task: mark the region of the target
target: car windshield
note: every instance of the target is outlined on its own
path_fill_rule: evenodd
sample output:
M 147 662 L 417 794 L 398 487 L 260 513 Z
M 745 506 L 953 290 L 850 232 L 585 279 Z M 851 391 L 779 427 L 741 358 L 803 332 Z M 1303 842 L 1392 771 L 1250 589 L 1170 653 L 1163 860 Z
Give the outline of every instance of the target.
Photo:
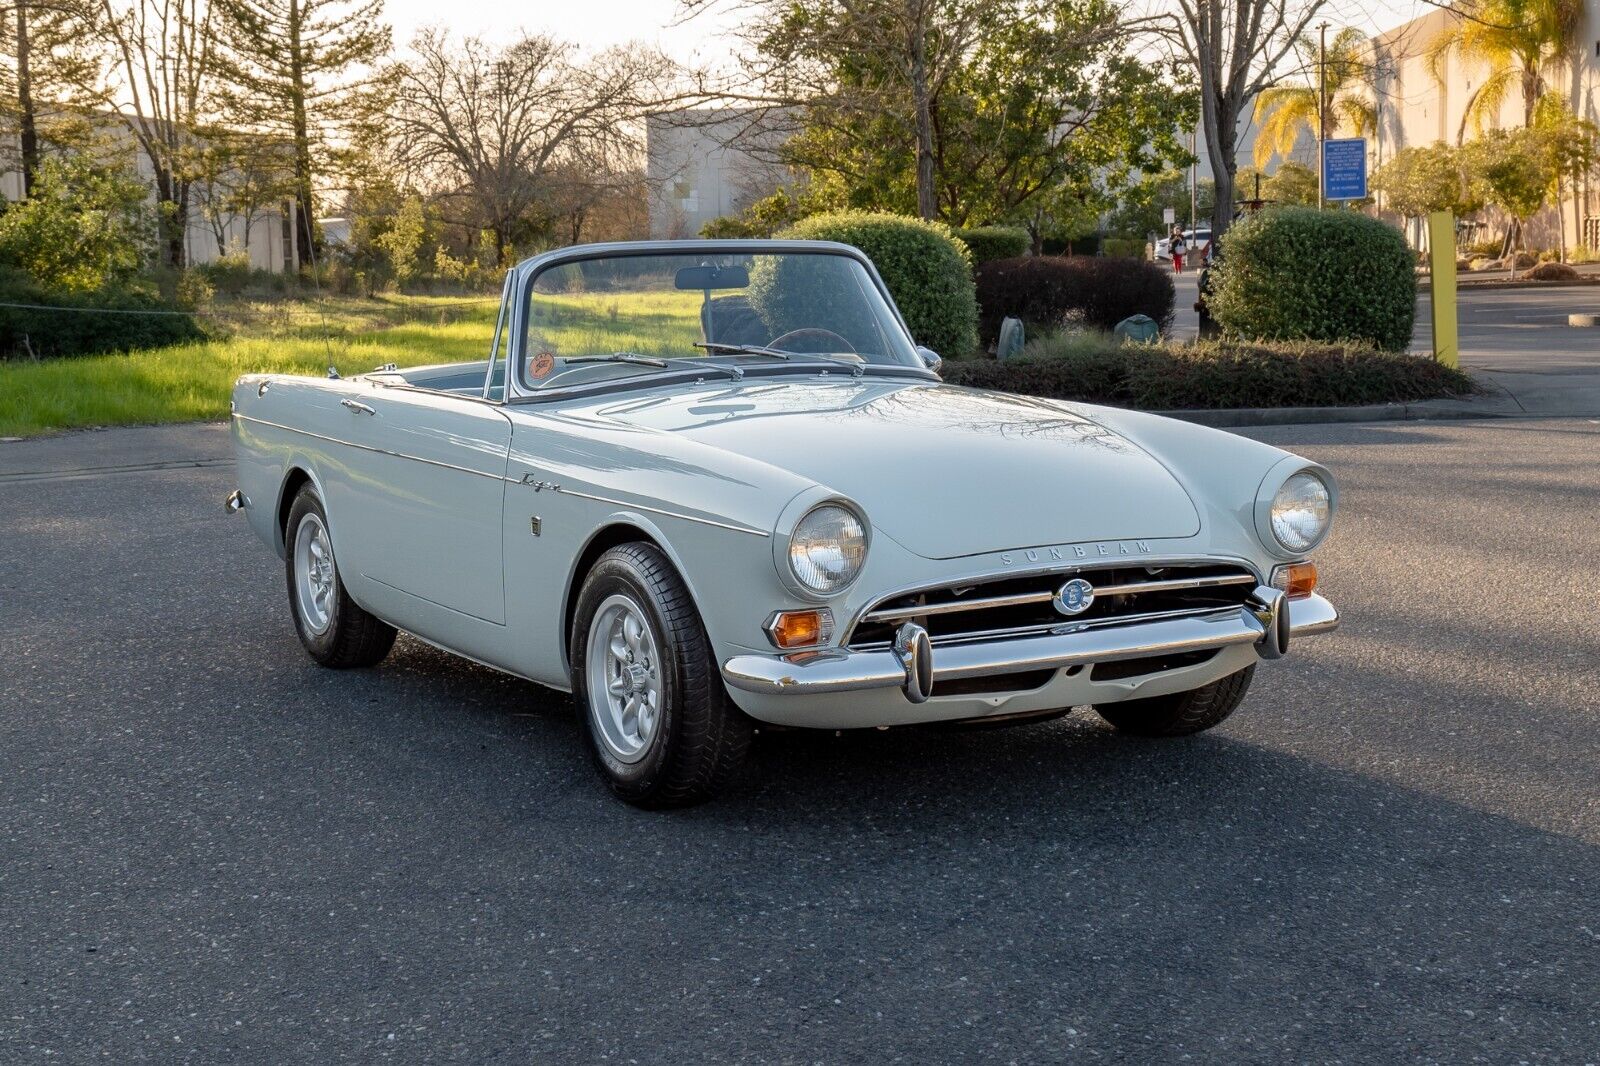
M 531 284 L 526 317 L 526 343 L 519 373 L 529 389 L 548 389 L 640 378 L 687 369 L 712 371 L 735 377 L 758 367 L 823 366 L 864 373 L 877 368 L 924 368 L 915 348 L 867 269 L 853 257 L 827 251 L 785 251 L 777 252 L 608 255 L 557 264 L 540 271 Z

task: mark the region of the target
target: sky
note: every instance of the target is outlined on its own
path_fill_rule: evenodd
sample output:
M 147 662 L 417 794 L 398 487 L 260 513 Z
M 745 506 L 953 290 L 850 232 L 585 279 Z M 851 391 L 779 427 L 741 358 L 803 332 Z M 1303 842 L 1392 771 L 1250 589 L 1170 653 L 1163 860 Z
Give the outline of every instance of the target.
M 721 0 L 709 10 L 685 20 L 679 0 L 559 0 L 528 4 L 482 2 L 452 9 L 448 19 L 442 19 L 438 0 L 387 0 L 386 12 L 402 47 L 421 26 L 444 23 L 456 34 L 478 34 L 489 40 L 510 40 L 520 31 L 547 33 L 591 51 L 635 41 L 656 45 L 682 62 L 720 65 L 731 45 L 720 37 L 739 18 L 735 0 Z M 1334 25 L 1351 24 L 1373 35 L 1432 9 L 1424 0 L 1330 0 L 1326 18 Z

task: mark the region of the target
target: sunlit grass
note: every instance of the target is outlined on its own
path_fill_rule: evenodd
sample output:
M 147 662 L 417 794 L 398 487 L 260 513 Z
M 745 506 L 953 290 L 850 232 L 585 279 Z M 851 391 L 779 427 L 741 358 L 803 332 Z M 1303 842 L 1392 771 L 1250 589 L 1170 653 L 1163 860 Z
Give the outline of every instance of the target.
M 323 374 L 331 361 L 344 375 L 366 371 L 390 361 L 403 366 L 485 358 L 492 335 L 497 304 L 494 299 L 468 300 L 457 298 L 331 298 L 320 303 L 288 302 L 228 305 L 216 321 L 228 334 L 211 340 L 125 354 L 0 363 L 0 436 L 27 436 L 64 428 L 220 419 L 227 415 L 230 389 L 237 376 L 251 372 Z
M 390 362 L 402 367 L 483 359 L 489 350 L 498 304 L 496 299 L 401 297 L 374 299 L 335 297 L 324 300 L 225 304 L 213 321 L 221 334 L 214 339 L 127 354 L 0 363 L 0 436 L 26 436 L 66 428 L 206 420 L 226 417 L 231 386 L 239 375 L 252 372 L 323 374 L 330 362 L 343 374 L 361 373 Z M 542 294 L 535 297 L 530 352 L 549 351 L 559 356 L 630 352 L 650 356 L 694 357 L 700 336 L 700 292 L 661 291 Z

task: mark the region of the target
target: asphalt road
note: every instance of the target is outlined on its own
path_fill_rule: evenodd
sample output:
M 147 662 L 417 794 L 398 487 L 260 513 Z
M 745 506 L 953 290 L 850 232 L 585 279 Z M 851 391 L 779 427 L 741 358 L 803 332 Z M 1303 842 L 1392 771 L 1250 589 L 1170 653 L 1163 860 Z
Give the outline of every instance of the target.
M 1242 710 L 1212 734 L 1170 743 L 1122 739 L 1085 711 L 1049 725 L 981 733 L 917 732 L 764 736 L 753 773 L 720 802 L 683 813 L 643 814 L 610 800 L 585 762 L 570 701 L 403 639 L 381 669 L 341 674 L 315 668 L 295 643 L 276 559 L 219 508 L 231 471 L 212 462 L 225 452 L 221 429 L 127 430 L 0 447 L 0 1062 L 326 1062 L 344 1060 L 692 1062 L 696 1061 L 1597 1062 L 1600 1048 L 1600 626 L 1593 566 L 1600 555 L 1600 423 L 1581 420 L 1289 428 L 1259 434 L 1328 463 L 1342 479 L 1344 515 L 1320 562 L 1346 626 L 1262 670 Z

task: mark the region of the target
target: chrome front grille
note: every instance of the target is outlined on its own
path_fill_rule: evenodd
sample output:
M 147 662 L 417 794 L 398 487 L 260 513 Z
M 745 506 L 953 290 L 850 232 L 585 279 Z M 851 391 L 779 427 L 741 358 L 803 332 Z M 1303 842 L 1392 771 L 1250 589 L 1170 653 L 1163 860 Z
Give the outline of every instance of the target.
M 1242 606 L 1259 580 L 1242 565 L 1223 563 L 1185 563 L 1074 569 L 1015 576 L 1001 575 L 892 595 L 877 602 L 863 613 L 846 642 L 851 649 L 868 650 L 890 646 L 896 628 L 910 620 L 926 628 L 934 645 L 1119 625 L 1201 614 Z M 1072 578 L 1086 579 L 1094 588 L 1093 602 L 1079 614 L 1066 615 L 1055 607 L 1056 592 Z

